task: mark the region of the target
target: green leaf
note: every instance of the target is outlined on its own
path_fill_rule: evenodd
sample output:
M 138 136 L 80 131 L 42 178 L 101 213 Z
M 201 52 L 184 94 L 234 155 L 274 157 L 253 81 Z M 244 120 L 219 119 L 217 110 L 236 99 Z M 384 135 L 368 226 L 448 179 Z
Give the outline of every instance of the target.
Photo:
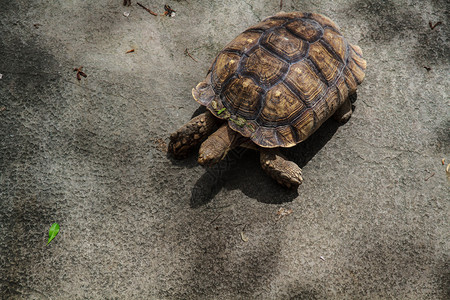
M 58 233 L 60 229 L 60 227 L 58 223 L 53 223 L 49 231 L 49 237 L 47 245 L 55 238 Z
M 217 113 L 217 115 L 219 115 L 227 109 L 225 108 L 220 109 Z

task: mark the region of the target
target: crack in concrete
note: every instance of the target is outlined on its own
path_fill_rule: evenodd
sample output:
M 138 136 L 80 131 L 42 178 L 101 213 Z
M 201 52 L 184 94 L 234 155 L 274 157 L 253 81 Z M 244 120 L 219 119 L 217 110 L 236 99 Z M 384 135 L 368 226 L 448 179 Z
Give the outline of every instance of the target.
M 255 13 L 253 5 L 250 4 L 246 1 L 243 2 L 248 5 L 250 8 L 250 10 L 254 16 L 255 16 L 259 23 L 261 20 L 261 18 Z
M 393 146 L 385 146 L 375 145 L 359 137 L 354 137 L 352 138 L 362 142 L 363 143 L 372 147 L 372 148 L 384 150 L 389 151 L 395 151 L 405 153 L 409 153 L 424 154 L 418 151 L 405 149 L 400 149 Z

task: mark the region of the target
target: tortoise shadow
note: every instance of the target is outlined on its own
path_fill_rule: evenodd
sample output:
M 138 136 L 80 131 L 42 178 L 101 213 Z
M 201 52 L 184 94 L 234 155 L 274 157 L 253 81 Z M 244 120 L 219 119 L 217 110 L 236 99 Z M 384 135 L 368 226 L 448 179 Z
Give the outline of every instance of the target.
M 230 151 L 224 160 L 210 168 L 205 168 L 206 172 L 197 180 L 192 190 L 190 201 L 191 208 L 198 208 L 210 202 L 220 191 L 224 187 L 231 190 L 235 189 L 239 189 L 248 197 L 253 198 L 262 203 L 273 204 L 280 204 L 293 201 L 299 195 L 298 191 L 302 186 L 295 190 L 287 189 L 281 186 L 263 172 L 260 166 L 259 157 L 256 151 L 238 147 Z M 336 121 L 332 118 L 330 118 L 321 125 L 319 129 L 306 140 L 291 148 L 285 148 L 281 149 L 282 154 L 302 168 L 321 150 L 337 131 L 340 126 L 345 125 Z M 349 96 L 352 104 L 352 111 L 356 110 L 354 104 L 358 98 L 356 93 Z M 194 112 L 193 117 L 205 111 L 205 107 L 201 106 Z
M 224 188 L 231 190 L 239 189 L 248 197 L 253 198 L 262 203 L 273 204 L 280 204 L 293 201 L 299 195 L 298 190 L 293 190 L 287 189 L 281 186 L 263 172 L 260 166 L 258 152 L 242 148 L 238 148 L 229 152 L 226 158 L 218 164 L 210 168 L 205 168 L 206 172 L 198 179 L 193 188 L 190 200 L 190 206 L 194 209 L 207 204 Z M 288 159 L 293 161 L 302 168 L 321 150 L 337 131 L 341 124 L 330 118 L 312 135 L 305 141 L 291 148 L 283 149 L 281 151 Z

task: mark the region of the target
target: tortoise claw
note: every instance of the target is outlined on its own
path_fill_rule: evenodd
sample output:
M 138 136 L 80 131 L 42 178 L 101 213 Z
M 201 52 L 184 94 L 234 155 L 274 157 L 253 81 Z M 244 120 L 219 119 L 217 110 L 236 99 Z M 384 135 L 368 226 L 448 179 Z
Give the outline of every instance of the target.
M 217 121 L 215 117 L 208 111 L 207 111 L 191 120 L 177 131 L 171 134 L 169 143 L 168 148 L 168 152 L 173 154 L 174 157 L 178 159 L 185 158 L 189 154 L 190 150 L 200 143 L 210 134 L 217 128 Z

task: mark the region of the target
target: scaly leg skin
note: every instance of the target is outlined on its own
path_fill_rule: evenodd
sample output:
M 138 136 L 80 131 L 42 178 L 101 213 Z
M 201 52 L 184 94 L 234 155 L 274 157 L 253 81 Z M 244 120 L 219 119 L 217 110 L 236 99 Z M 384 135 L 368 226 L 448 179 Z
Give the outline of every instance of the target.
M 218 119 L 213 116 L 208 110 L 204 113 L 199 115 L 191 120 L 177 131 L 170 136 L 170 142 L 168 148 L 168 152 L 173 154 L 175 158 L 180 159 L 186 157 L 191 149 L 200 143 L 204 138 L 208 136 L 217 128 L 218 124 Z
M 288 160 L 276 149 L 260 149 L 260 160 L 261 166 L 266 173 L 280 184 L 288 188 L 296 189 L 303 181 L 301 168 L 293 162 Z
M 336 111 L 333 116 L 334 119 L 338 122 L 342 124 L 347 122 L 351 116 L 352 114 L 352 107 L 350 99 L 349 98 L 345 100 L 345 101 Z
M 242 139 L 240 134 L 231 129 L 228 125 L 228 123 L 224 123 L 219 129 L 209 136 L 207 140 L 203 142 L 199 150 L 198 163 L 202 165 L 209 166 L 217 163 L 225 157 L 228 152 L 232 149 L 236 147 L 241 143 Z

